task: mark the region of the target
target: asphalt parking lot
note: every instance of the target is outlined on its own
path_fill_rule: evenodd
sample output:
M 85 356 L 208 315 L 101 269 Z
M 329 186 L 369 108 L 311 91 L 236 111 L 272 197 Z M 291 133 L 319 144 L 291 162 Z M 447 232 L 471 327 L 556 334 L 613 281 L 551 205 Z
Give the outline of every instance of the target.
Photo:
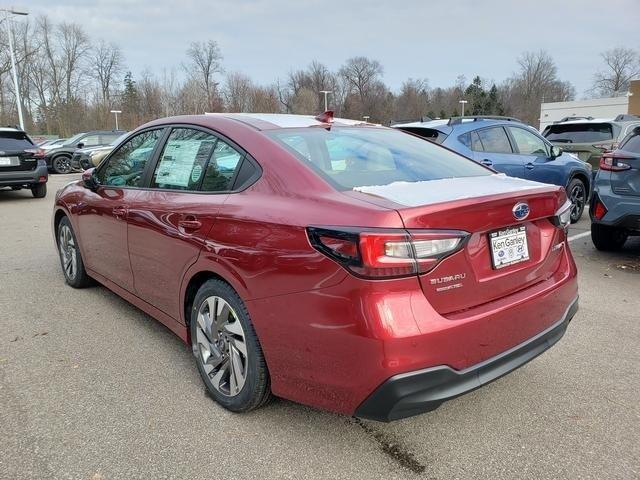
M 427 414 L 389 424 L 355 420 L 280 400 L 248 415 L 236 415 L 223 410 L 207 397 L 188 348 L 163 326 L 101 286 L 77 291 L 64 284 L 50 229 L 50 216 L 55 190 L 78 175 L 51 176 L 48 197 L 36 201 L 28 191 L 0 193 L 0 479 L 39 478 L 108 479 L 139 478 L 296 478 L 369 479 L 416 478 L 443 479 L 500 478 L 640 478 L 640 238 L 628 243 L 623 252 L 609 255 L 596 251 L 587 235 L 570 242 L 580 271 L 580 309 L 563 340 L 550 351 L 510 375 Z M 571 229 L 572 237 L 589 230 L 586 218 Z

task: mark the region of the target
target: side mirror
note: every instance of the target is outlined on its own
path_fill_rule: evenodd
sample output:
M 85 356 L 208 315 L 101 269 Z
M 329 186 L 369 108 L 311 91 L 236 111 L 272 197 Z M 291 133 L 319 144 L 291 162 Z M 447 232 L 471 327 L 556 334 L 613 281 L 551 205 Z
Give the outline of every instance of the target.
M 86 170 L 82 173 L 82 179 L 83 185 L 87 188 L 91 190 L 96 190 L 99 185 L 95 172 L 95 168 L 91 168 Z
M 80 149 L 82 149 L 83 148 L 85 144 L 82 142 L 81 142 L 77 144 L 77 148 Z
M 554 144 L 551 148 L 551 158 L 554 159 L 562 155 L 563 151 L 562 148 L 559 147 L 555 145 Z

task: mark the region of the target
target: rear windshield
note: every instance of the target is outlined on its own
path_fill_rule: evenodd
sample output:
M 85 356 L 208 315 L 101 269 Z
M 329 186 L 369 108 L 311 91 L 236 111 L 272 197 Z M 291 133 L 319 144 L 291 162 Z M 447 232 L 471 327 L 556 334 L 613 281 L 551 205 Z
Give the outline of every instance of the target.
M 5 131 L 0 133 L 0 150 L 7 151 L 21 150 L 33 147 L 33 144 L 26 134 L 23 132 L 9 132 Z
M 551 125 L 544 130 L 544 135 L 549 141 L 561 143 L 593 143 L 611 140 L 614 138 L 614 130 L 612 124 L 608 123 L 579 123 L 577 124 L 563 124 Z
M 414 182 L 455 177 L 465 177 L 491 175 L 491 171 L 462 156 L 432 143 L 396 130 L 361 126 L 359 127 L 334 127 L 329 130 L 324 128 L 286 129 L 267 132 L 271 136 L 324 177 L 340 190 L 347 190 L 363 186 L 386 185 L 396 181 Z
M 625 141 L 621 144 L 619 148 L 623 150 L 635 153 L 640 154 L 640 126 L 634 130 L 634 132 L 627 137 Z

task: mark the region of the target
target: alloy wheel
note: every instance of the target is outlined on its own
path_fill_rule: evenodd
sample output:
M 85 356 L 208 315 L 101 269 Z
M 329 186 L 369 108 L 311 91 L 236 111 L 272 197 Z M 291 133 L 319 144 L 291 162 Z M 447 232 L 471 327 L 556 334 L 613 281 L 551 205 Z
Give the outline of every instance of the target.
M 586 199 L 586 194 L 585 189 L 582 183 L 576 183 L 571 190 L 569 197 L 572 204 L 571 217 L 572 222 L 577 221 L 581 215 L 585 205 Z
M 66 156 L 59 156 L 54 159 L 54 169 L 57 173 L 64 174 L 68 173 L 72 170 L 71 163 L 71 159 Z
M 59 241 L 58 241 L 62 264 L 65 274 L 70 280 L 74 280 L 77 272 L 77 251 L 71 230 L 68 225 L 62 225 L 59 230 Z
M 236 313 L 222 297 L 212 296 L 205 299 L 200 305 L 197 317 L 196 334 L 197 358 L 215 390 L 226 396 L 231 397 L 238 395 L 246 382 L 248 365 L 247 358 L 247 349 L 244 331 Z

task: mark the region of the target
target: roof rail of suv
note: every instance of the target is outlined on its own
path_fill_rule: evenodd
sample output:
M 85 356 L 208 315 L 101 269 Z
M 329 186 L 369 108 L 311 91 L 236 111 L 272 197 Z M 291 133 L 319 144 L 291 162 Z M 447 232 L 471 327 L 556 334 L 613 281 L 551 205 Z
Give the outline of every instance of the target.
M 571 121 L 582 120 L 592 120 L 595 118 L 591 116 L 568 116 L 554 122 L 555 123 L 559 123 Z
M 390 125 L 394 125 L 406 123 L 421 122 L 428 122 L 433 120 L 431 117 L 427 116 L 421 116 L 420 118 L 416 119 L 391 120 Z
M 502 116 L 486 115 L 476 115 L 472 116 L 459 116 L 450 118 L 447 124 L 448 126 L 461 124 L 463 121 L 468 119 L 473 121 L 490 120 L 495 120 L 510 121 L 514 122 L 523 123 L 521 120 L 513 117 Z
M 633 121 L 640 120 L 640 116 L 631 114 L 621 114 L 614 118 L 614 121 Z

